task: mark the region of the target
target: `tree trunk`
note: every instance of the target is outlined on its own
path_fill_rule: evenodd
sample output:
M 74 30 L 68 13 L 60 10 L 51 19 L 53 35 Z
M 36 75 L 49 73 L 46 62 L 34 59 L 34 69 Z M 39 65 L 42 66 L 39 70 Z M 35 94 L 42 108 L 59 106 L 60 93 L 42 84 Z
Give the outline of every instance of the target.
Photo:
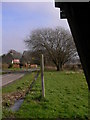
M 58 65 L 57 67 L 57 71 L 60 71 L 60 67 Z
M 62 64 L 58 64 L 57 67 L 57 71 L 62 71 Z

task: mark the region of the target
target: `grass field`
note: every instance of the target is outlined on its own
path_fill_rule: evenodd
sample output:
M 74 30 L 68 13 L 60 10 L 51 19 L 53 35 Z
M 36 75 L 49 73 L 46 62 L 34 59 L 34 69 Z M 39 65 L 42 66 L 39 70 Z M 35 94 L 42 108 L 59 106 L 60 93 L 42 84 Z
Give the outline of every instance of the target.
M 44 73 L 45 81 L 45 96 L 44 100 L 41 96 L 41 82 L 40 75 L 38 78 L 32 89 L 28 95 L 26 97 L 19 111 L 15 112 L 14 113 L 10 111 L 6 116 L 12 116 L 16 118 L 39 118 L 68 118 L 72 120 L 72 119 L 79 118 L 79 119 L 83 118 L 84 120 L 87 119 L 88 115 L 88 89 L 84 74 L 83 76 L 83 73 L 67 72 L 46 72 Z

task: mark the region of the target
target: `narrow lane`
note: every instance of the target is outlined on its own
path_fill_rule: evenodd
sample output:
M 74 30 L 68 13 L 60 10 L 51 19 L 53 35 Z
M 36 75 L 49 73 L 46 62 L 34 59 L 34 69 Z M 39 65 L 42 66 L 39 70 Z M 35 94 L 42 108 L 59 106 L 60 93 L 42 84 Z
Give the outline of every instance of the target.
M 24 73 L 10 73 L 12 74 L 8 74 L 2 75 L 2 86 L 4 86 L 11 83 L 12 82 L 24 76 Z

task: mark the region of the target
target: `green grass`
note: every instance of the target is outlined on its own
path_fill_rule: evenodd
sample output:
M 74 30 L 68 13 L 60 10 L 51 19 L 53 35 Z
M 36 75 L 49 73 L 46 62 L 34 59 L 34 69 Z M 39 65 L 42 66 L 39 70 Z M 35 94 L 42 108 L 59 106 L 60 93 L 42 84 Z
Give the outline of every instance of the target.
M 21 89 L 22 90 L 28 87 L 34 78 L 35 73 L 31 73 L 33 74 L 29 73 L 23 76 L 23 77 L 18 80 L 17 80 L 9 85 L 6 86 L 2 88 L 2 93 L 4 94 L 9 93 L 16 92 L 16 91 Z
M 12 72 L 19 71 L 27 70 L 24 68 L 5 68 L 7 69 L 2 69 L 2 73 L 1 71 L 0 75 L 7 74 L 9 70 L 10 71 Z
M 2 70 L 6 70 L 17 71 L 22 69 L 24 68 L 15 68 L 11 67 L 13 68 L 6 68 Z
M 17 118 L 54 118 L 68 118 L 72 120 L 73 119 L 77 118 L 81 119 L 82 118 L 85 120 L 88 116 L 88 89 L 84 74 L 83 76 L 83 73 L 76 73 L 70 72 L 72 73 L 58 72 L 45 72 L 45 98 L 44 100 L 41 96 L 41 82 L 40 75 L 36 82 L 32 89 L 32 90 L 26 97 L 23 104 L 22 105 L 19 111 L 18 111 L 10 115 L 15 114 L 13 115 Z

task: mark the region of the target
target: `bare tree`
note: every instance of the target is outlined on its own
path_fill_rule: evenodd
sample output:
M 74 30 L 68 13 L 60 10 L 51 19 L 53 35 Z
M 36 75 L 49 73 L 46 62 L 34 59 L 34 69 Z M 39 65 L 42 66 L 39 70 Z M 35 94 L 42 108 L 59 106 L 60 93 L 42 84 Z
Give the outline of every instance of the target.
M 31 48 L 35 51 L 40 50 L 38 51 L 47 50 L 47 52 L 50 57 L 57 68 L 57 72 L 58 71 L 62 70 L 62 66 L 68 61 L 75 56 L 77 52 L 76 51 L 75 44 L 74 44 L 72 36 L 69 31 L 65 30 L 64 28 L 58 27 L 54 29 L 49 28 L 45 29 L 37 29 L 33 31 L 32 32 L 30 36 L 25 40 L 26 45 L 31 49 Z

